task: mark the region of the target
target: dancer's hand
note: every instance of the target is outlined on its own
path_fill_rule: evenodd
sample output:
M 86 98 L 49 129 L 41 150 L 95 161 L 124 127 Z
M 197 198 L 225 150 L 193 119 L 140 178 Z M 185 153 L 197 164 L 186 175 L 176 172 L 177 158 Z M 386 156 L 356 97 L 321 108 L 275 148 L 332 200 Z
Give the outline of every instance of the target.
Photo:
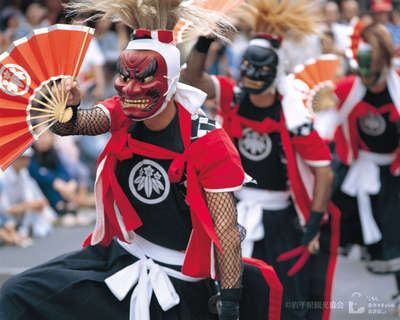
M 239 320 L 239 302 L 227 301 L 221 301 L 221 305 L 219 315 L 219 320 Z
M 302 240 L 302 244 L 307 247 L 310 253 L 314 254 L 318 252 L 319 248 L 319 236 L 320 226 L 323 215 L 323 213 L 312 211 L 310 215 L 310 218 L 306 226 L 303 236 Z
M 68 98 L 67 102 L 67 106 L 76 106 L 80 104 L 82 94 L 81 93 L 78 82 L 75 79 L 73 82 L 72 78 L 66 78 L 64 81 L 64 96 Z M 59 87 L 62 87 L 61 83 L 60 85 L 59 83 Z
M 233 288 L 231 289 L 221 289 L 220 301 L 218 306 L 218 310 L 219 320 L 239 320 L 239 303 L 241 296 L 241 288 Z
M 319 242 L 319 238 L 320 234 L 318 232 L 318 235 L 309 243 L 307 247 L 308 251 L 312 254 L 317 254 L 319 251 L 320 246 Z

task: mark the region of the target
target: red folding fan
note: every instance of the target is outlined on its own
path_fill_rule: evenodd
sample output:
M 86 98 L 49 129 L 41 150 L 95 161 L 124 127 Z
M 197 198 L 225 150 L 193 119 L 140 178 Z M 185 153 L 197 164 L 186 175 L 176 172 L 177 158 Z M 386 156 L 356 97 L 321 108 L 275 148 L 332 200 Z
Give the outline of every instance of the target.
M 316 59 L 312 59 L 303 65 L 297 66 L 295 69 L 294 78 L 307 85 L 307 92 L 305 101 L 305 105 L 312 111 L 317 112 L 332 107 L 336 103 L 331 99 L 334 99 L 333 91 L 334 85 L 334 81 L 336 78 L 337 70 L 339 63 L 338 59 L 335 55 L 325 54 Z
M 9 50 L 0 55 L 0 168 L 4 170 L 37 139 L 47 130 L 58 121 L 63 121 L 71 116 L 73 110 L 65 108 L 68 97 L 63 94 L 63 79 L 70 77 L 75 78 L 78 73 L 84 57 L 95 30 L 84 26 L 60 24 L 36 30 L 30 35 L 14 42 Z

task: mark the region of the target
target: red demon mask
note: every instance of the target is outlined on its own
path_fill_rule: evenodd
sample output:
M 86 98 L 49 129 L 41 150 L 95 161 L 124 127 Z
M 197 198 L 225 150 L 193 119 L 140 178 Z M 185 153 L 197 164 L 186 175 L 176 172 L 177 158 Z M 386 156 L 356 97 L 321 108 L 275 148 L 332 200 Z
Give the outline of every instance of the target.
M 165 96 L 168 90 L 167 70 L 167 66 L 163 57 L 157 52 L 149 50 L 124 50 L 121 54 L 119 61 L 119 75 L 115 81 L 114 85 L 119 95 L 123 111 L 127 116 L 136 121 L 144 120 L 153 116 L 164 106 Z

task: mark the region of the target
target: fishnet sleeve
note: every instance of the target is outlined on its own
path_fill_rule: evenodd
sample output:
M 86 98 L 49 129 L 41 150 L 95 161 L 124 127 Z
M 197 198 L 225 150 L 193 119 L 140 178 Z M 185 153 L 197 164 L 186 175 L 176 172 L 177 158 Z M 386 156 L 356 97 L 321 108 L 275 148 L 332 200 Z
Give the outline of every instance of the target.
M 51 130 L 56 134 L 61 136 L 72 135 L 97 135 L 105 133 L 109 131 L 110 127 L 110 119 L 108 114 L 101 108 L 97 106 L 87 109 L 77 109 L 73 118 L 69 122 L 65 123 L 61 123 L 59 122 L 54 125 Z
M 224 289 L 239 288 L 241 284 L 241 274 L 242 268 L 241 263 L 240 232 L 237 220 L 237 215 L 235 201 L 232 193 L 228 192 L 215 193 L 211 192 L 206 192 L 206 199 L 214 224 L 214 226 L 222 247 L 222 252 L 217 251 L 216 255 L 217 261 L 217 271 L 219 275 L 221 288 Z

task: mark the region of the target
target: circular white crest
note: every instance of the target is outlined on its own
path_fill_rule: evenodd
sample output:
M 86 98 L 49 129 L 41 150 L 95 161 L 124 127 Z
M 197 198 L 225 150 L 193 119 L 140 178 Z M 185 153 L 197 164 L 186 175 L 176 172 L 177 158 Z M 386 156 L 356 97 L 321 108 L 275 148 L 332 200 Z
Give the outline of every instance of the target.
M 23 95 L 28 92 L 31 83 L 31 79 L 27 71 L 19 65 L 15 64 L 5 64 L 0 70 L 0 89 L 7 94 L 13 96 L 19 96 Z
M 142 202 L 148 204 L 156 204 L 165 200 L 169 193 L 170 189 L 170 184 L 168 176 L 165 170 L 157 163 L 151 160 L 146 159 L 139 162 L 133 167 L 129 176 L 129 187 L 133 195 Z
M 269 155 L 271 151 L 272 147 L 272 142 L 268 134 L 260 134 L 254 131 L 250 128 L 243 129 L 243 134 L 242 138 L 238 142 L 238 146 L 240 153 L 250 160 L 255 161 L 260 161 L 266 159 Z
M 370 113 L 366 116 L 361 118 L 359 122 L 361 130 L 366 134 L 372 136 L 378 136 L 383 134 L 386 129 L 386 123 L 383 117 L 379 114 Z

